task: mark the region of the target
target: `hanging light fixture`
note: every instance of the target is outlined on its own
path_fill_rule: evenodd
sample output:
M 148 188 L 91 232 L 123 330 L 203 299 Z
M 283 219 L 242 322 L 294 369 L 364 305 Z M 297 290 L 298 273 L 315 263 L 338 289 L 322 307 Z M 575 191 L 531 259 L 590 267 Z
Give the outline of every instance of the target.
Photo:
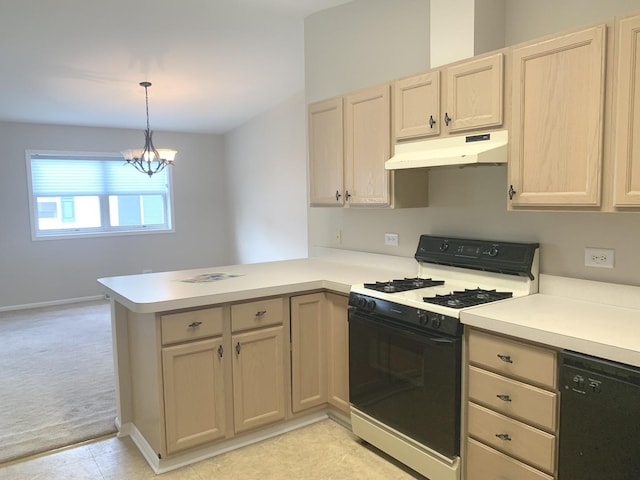
M 138 171 L 148 174 L 150 178 L 153 174 L 163 170 L 167 164 L 172 165 L 177 151 L 170 149 L 156 149 L 153 144 L 152 139 L 153 132 L 150 131 L 149 120 L 148 95 L 147 89 L 152 85 L 150 82 L 141 82 L 139 85 L 145 88 L 147 127 L 145 133 L 145 143 L 144 148 L 123 150 L 121 153 L 128 164 L 132 164 Z

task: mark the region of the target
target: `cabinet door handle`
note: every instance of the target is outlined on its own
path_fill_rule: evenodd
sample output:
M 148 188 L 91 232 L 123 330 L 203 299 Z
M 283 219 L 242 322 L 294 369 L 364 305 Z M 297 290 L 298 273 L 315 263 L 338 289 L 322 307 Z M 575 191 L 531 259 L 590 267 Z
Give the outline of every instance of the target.
M 452 120 L 451 117 L 448 116 L 448 112 L 445 112 L 445 116 L 444 118 L 446 126 L 450 126 L 449 125 Z
M 499 399 L 505 402 L 510 402 L 512 401 L 509 395 L 501 394 L 497 394 L 499 395 L 496 395 Z
M 501 360 L 506 363 L 514 363 L 509 355 L 505 355 L 497 354 L 497 357 Z
M 241 350 L 241 346 L 239 342 L 236 345 L 235 349 L 237 354 L 238 355 L 239 355 Z
M 201 325 L 203 323 L 200 321 L 195 321 L 188 325 L 188 327 L 193 328 L 195 328 Z
M 513 185 L 510 185 L 508 192 L 509 199 L 512 200 L 515 195 L 517 192 L 513 187 Z
M 223 351 L 223 346 L 221 345 L 220 344 L 217 351 L 218 351 L 219 358 L 221 358 L 223 357 L 224 349 Z
M 337 189 L 335 195 L 336 201 L 339 201 L 339 199 L 342 195 L 340 194 L 338 190 Z
M 501 434 L 496 434 L 495 436 L 500 439 L 504 441 L 510 441 L 512 440 L 510 436 L 506 433 L 499 433 Z
M 267 314 L 267 310 L 261 310 L 256 312 L 255 316 L 260 318 Z
M 429 122 L 430 128 L 434 128 L 434 126 L 436 122 L 434 119 L 432 115 L 430 115 Z
M 351 195 L 348 190 L 347 190 L 345 194 L 347 202 L 348 200 L 349 202 L 349 200 L 351 196 Z

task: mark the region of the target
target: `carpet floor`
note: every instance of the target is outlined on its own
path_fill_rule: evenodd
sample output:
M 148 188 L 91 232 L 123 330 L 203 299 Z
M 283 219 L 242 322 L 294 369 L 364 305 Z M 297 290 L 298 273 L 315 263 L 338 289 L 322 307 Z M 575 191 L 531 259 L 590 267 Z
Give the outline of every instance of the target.
M 115 431 L 116 404 L 109 303 L 104 300 L 69 305 L 0 313 L 0 445 L 0 463 L 99 437 Z

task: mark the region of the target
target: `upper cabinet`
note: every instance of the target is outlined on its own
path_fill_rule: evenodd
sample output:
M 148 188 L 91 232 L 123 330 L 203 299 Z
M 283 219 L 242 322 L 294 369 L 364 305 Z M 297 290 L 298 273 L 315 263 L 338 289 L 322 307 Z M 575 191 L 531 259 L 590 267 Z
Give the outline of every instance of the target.
M 344 204 L 343 133 L 343 101 L 341 97 L 327 100 L 309 105 L 308 111 L 309 133 L 309 174 L 311 179 L 310 186 L 310 205 L 335 205 L 340 206 Z
M 398 80 L 394 84 L 394 101 L 395 141 L 400 140 L 461 132 L 481 128 L 497 127 L 503 124 L 504 74 L 503 70 L 504 56 L 501 52 L 489 56 L 468 60 L 422 74 Z M 442 76 L 445 85 L 440 85 Z
M 345 196 L 350 205 L 368 205 L 372 204 L 389 205 L 389 174 L 384 168 L 384 164 L 390 157 L 390 86 L 385 84 L 356 92 L 345 97 L 345 179 L 346 185 Z
M 395 140 L 419 137 L 435 136 L 440 134 L 440 70 L 430 72 L 398 80 L 394 84 L 394 92 Z
M 615 79 L 617 83 L 615 93 L 615 127 L 613 131 L 613 147 L 615 166 L 614 195 L 614 206 L 623 208 L 634 207 L 640 207 L 640 79 L 640 15 L 620 19 L 617 25 L 617 63 Z
M 388 207 L 418 207 L 427 205 L 427 172 L 392 172 L 385 170 L 384 165 L 391 156 L 391 88 L 388 83 L 356 91 L 343 97 L 326 100 L 309 105 L 309 185 L 311 206 Z
M 512 72 L 513 76 L 511 129 L 510 136 L 509 185 L 510 207 L 598 207 L 601 203 L 605 75 L 605 44 L 606 26 L 602 25 L 515 48 L 512 54 Z

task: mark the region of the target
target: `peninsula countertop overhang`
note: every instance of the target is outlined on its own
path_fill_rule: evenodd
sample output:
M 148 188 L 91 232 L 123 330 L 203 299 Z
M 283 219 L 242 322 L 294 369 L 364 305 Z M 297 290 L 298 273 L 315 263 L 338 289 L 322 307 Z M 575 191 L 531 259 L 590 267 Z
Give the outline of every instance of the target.
M 239 301 L 268 296 L 282 295 L 318 289 L 325 289 L 348 295 L 351 285 L 376 280 L 384 281 L 399 275 L 416 276 L 416 259 L 347 251 L 338 255 L 250 264 L 223 266 L 102 278 L 97 281 L 106 288 L 108 294 L 131 311 L 138 313 L 151 313 Z M 226 273 L 240 275 L 209 282 L 196 283 L 184 281 L 197 276 L 212 273 Z

